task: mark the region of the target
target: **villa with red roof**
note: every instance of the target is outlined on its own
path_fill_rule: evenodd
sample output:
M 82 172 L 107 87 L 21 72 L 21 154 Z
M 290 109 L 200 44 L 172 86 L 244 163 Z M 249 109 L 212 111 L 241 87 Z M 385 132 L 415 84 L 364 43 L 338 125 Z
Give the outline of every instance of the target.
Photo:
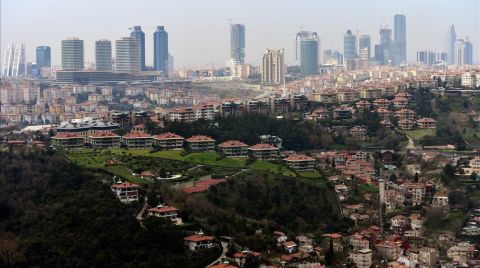
M 139 194 L 138 190 L 140 186 L 134 183 L 127 182 L 123 182 L 119 181 L 120 182 L 115 183 L 111 186 L 111 190 L 114 192 L 121 202 L 129 202 L 138 201 Z
M 120 146 L 121 141 L 121 137 L 118 135 L 110 131 L 103 131 L 99 132 L 96 132 L 91 134 L 89 137 L 92 148 L 96 148 L 100 149 L 107 148 L 119 148 Z
M 398 123 L 399 128 L 403 130 L 410 130 L 414 128 L 414 122 L 412 120 L 406 119 L 401 119 L 403 120 L 399 120 Z
M 276 147 L 269 144 L 255 144 L 257 145 L 250 146 L 248 149 L 248 153 L 249 157 L 259 160 L 270 160 L 277 159 L 279 155 L 279 149 Z
M 58 132 L 56 135 L 51 138 L 52 140 L 52 144 L 55 148 L 68 149 L 72 149 L 83 148 L 85 140 L 83 136 L 82 135 L 78 133 L 62 132 Z
M 174 224 L 178 225 L 182 224 L 182 219 L 178 217 L 178 209 L 174 207 L 160 204 L 155 207 L 147 209 L 148 216 L 151 217 L 157 217 L 165 220 L 169 220 L 173 222 Z
M 129 149 L 151 149 L 153 142 L 153 137 L 148 134 L 140 132 L 131 132 L 122 137 L 123 144 Z
M 292 169 L 296 171 L 309 171 L 314 170 L 315 166 L 315 159 L 306 155 L 298 154 L 293 154 L 283 159 L 287 166 Z
M 211 248 L 217 246 L 217 245 L 214 241 L 214 237 L 210 236 L 207 236 L 201 231 L 197 233 L 198 234 L 188 236 L 184 238 L 184 242 L 188 249 L 192 251 L 196 251 L 197 250 Z
M 196 135 L 186 139 L 187 150 L 194 152 L 203 152 L 214 151 L 215 147 L 215 139 L 212 138 L 207 136 L 201 135 Z
M 436 127 L 436 120 L 435 120 L 431 118 L 421 118 L 417 120 L 417 124 L 420 129 L 435 129 Z
M 241 267 L 243 267 L 245 263 L 247 256 L 252 256 L 257 258 L 262 255 L 261 254 L 261 253 L 248 250 L 248 249 L 241 251 L 234 254 L 233 257 L 236 263 Z
M 153 136 L 153 144 L 157 147 L 163 150 L 179 150 L 183 148 L 184 141 L 184 137 L 181 136 L 174 133 L 166 132 L 168 133 L 165 133 Z
M 354 139 L 359 140 L 365 140 L 367 132 L 367 130 L 365 127 L 359 126 L 355 126 L 350 129 L 350 134 Z
M 247 157 L 248 155 L 248 145 L 242 142 L 234 140 L 229 140 L 217 145 L 217 147 L 221 154 L 226 157 Z

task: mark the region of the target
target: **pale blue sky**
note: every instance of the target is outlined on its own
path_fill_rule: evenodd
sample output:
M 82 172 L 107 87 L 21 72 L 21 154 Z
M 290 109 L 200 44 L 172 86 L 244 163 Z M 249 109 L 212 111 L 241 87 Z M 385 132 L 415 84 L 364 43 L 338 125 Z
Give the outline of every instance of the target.
M 293 40 L 299 25 L 305 25 L 302 29 L 317 31 L 322 39 L 322 48 L 331 48 L 343 50 L 342 36 L 347 29 L 372 36 L 374 43 L 378 43 L 378 30 L 380 25 L 393 26 L 392 17 L 397 13 L 404 13 L 407 18 L 407 39 L 408 61 L 415 61 L 415 52 L 423 49 L 443 50 L 447 24 L 454 23 L 459 37 L 469 36 L 474 44 L 474 58 L 478 60 L 480 28 L 479 22 L 480 10 L 479 0 L 279 0 L 202 0 L 48 0 L 0 0 L 2 4 L 1 17 L 1 36 L 2 54 L 6 44 L 13 42 L 25 42 L 27 49 L 27 61 L 34 61 L 34 51 L 36 46 L 47 45 L 52 47 L 52 60 L 54 65 L 60 65 L 60 41 L 67 37 L 75 36 L 85 40 L 87 61 L 94 62 L 94 41 L 103 38 L 113 40 L 129 35 L 129 27 L 140 24 L 146 34 L 146 62 L 151 66 L 153 50 L 152 37 L 156 25 L 164 25 L 169 34 L 170 53 L 175 56 L 175 67 L 190 66 L 203 67 L 213 64 L 223 64 L 229 58 L 229 30 L 227 18 L 232 18 L 234 22 L 246 24 L 246 62 L 254 64 L 259 64 L 264 48 L 285 48 L 287 64 L 293 61 Z

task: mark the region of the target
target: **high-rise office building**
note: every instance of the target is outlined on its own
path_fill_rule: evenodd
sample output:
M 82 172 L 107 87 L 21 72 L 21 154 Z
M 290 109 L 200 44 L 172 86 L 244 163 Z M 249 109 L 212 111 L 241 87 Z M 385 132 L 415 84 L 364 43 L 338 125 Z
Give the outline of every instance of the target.
M 317 33 L 316 32 L 306 31 L 301 31 L 296 34 L 296 36 L 294 46 L 294 65 L 298 66 L 301 65 L 301 41 L 307 39 L 316 39 L 318 44 L 319 44 L 319 38 Z
M 9 44 L 5 52 L 3 65 L 2 72 L 2 76 L 7 77 L 19 77 L 24 75 L 26 70 L 25 57 L 25 44 Z
M 445 49 L 448 54 L 448 63 L 451 64 L 455 64 L 456 62 L 456 48 L 455 50 L 457 37 L 454 25 L 453 24 L 448 27 L 448 29 L 446 35 L 446 40 Z
M 368 59 L 372 58 L 371 57 L 371 39 L 370 35 L 361 35 L 359 38 L 359 51 L 364 48 L 367 48 L 368 52 Z
M 155 70 L 160 71 L 164 74 L 168 76 L 169 72 L 168 63 L 169 54 L 168 49 L 168 33 L 165 31 L 164 26 L 157 26 L 157 30 L 154 34 L 154 66 Z
M 407 60 L 406 53 L 406 16 L 402 14 L 398 14 L 394 16 L 394 33 L 393 31 L 394 37 L 394 46 L 395 52 L 393 56 L 394 65 L 405 64 Z
M 344 65 L 343 64 L 343 54 L 338 51 L 338 50 L 327 49 L 323 51 L 323 64 Z
M 112 71 L 112 48 L 111 41 L 103 39 L 101 40 L 97 40 L 95 43 L 95 66 L 97 71 Z
M 232 60 L 239 64 L 244 64 L 245 56 L 245 25 L 241 24 L 231 24 L 230 27 L 230 41 L 231 45 L 230 52 L 231 60 Z
M 51 48 L 48 46 L 38 46 L 36 49 L 36 67 L 38 68 L 47 67 L 51 67 Z
M 351 30 L 348 30 L 344 36 L 344 62 L 347 70 L 353 70 L 357 68 L 356 63 L 358 55 L 357 56 L 356 43 L 356 36 L 352 34 Z
M 139 42 L 140 54 L 141 69 L 142 71 L 146 70 L 145 61 L 145 33 L 142 31 L 141 26 L 134 26 L 130 36 L 131 37 L 135 39 Z
M 442 61 L 442 53 L 438 53 L 430 51 L 418 51 L 417 54 L 417 63 L 423 64 L 427 66 L 431 66 L 437 63 L 438 62 Z
M 463 44 L 463 63 L 466 65 L 472 65 L 473 63 L 473 46 L 471 42 L 466 38 Z
M 375 47 L 374 51 L 375 55 L 374 57 L 377 64 L 382 65 L 384 64 L 384 49 L 382 45 L 380 44 L 376 44 Z
M 385 65 L 391 65 L 392 63 L 392 30 L 388 28 L 381 28 L 380 31 L 380 41 L 381 49 L 383 49 L 382 56 L 383 54 L 383 59 L 381 59 L 380 64 Z
M 454 65 L 464 65 L 464 39 L 457 39 L 455 43 L 455 56 L 454 54 L 455 61 Z
M 141 71 L 140 43 L 135 38 L 129 37 L 125 37 L 118 40 L 116 40 L 116 58 L 115 71 L 125 73 L 136 73 Z
M 83 70 L 84 68 L 84 41 L 77 38 L 69 38 L 65 40 L 62 40 L 62 70 L 72 70 L 70 71 Z
M 316 32 L 311 32 L 311 34 L 304 36 L 300 41 L 299 51 L 300 53 L 300 73 L 304 75 L 312 75 L 318 73 L 318 52 L 319 48 L 318 40 L 318 36 Z
M 269 84 L 280 84 L 284 82 L 285 78 L 284 54 L 284 49 L 279 50 L 275 50 L 267 49 L 264 53 L 262 61 L 262 70 L 261 74 L 262 78 L 262 83 Z

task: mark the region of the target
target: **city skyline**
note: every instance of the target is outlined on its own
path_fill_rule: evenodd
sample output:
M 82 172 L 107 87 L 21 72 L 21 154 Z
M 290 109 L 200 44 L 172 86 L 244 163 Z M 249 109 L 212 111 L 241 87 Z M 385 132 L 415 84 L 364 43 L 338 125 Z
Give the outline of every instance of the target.
M 95 62 L 95 40 L 107 39 L 112 41 L 129 34 L 133 25 L 140 25 L 145 33 L 146 64 L 153 67 L 153 33 L 157 25 L 165 25 L 169 30 L 169 49 L 175 58 L 176 67 L 194 66 L 221 65 L 230 58 L 229 25 L 227 18 L 232 16 L 232 23 L 244 24 L 247 28 L 246 35 L 245 62 L 260 65 L 264 48 L 275 47 L 285 49 L 285 60 L 288 65 L 293 63 L 293 43 L 296 33 L 301 30 L 317 31 L 321 40 L 321 49 L 343 50 L 343 34 L 350 28 L 354 35 L 371 35 L 372 44 L 377 44 L 379 39 L 378 31 L 381 25 L 387 25 L 392 29 L 394 14 L 405 14 L 407 21 L 407 58 L 409 63 L 415 63 L 417 51 L 428 50 L 443 51 L 445 30 L 449 24 L 454 24 L 459 37 L 469 36 L 474 48 L 474 62 L 478 61 L 478 48 L 479 30 L 477 12 L 479 7 L 478 2 L 471 1 L 471 5 L 457 5 L 452 1 L 423 1 L 419 3 L 412 1 L 405 1 L 400 5 L 393 7 L 380 1 L 369 1 L 375 8 L 354 12 L 359 3 L 344 0 L 337 3 L 318 3 L 311 1 L 302 1 L 295 3 L 280 1 L 277 6 L 279 16 L 268 17 L 272 23 L 264 23 L 255 17 L 269 6 L 262 2 L 253 9 L 247 9 L 248 1 L 237 10 L 229 12 L 217 7 L 210 11 L 203 6 L 186 1 L 191 7 L 199 5 L 196 13 L 185 16 L 180 20 L 168 12 L 155 15 L 152 11 L 160 5 L 146 0 L 140 5 L 145 12 L 140 16 L 130 14 L 126 9 L 132 1 L 117 1 L 115 6 L 91 1 L 83 1 L 81 5 L 71 2 L 66 10 L 60 1 L 48 0 L 40 4 L 30 0 L 21 0 L 13 2 L 2 2 L 2 53 L 9 43 L 25 43 L 27 62 L 35 61 L 35 47 L 40 46 L 51 46 L 52 65 L 60 66 L 60 41 L 72 35 L 85 41 L 85 62 Z M 110 9 L 120 16 L 106 22 L 95 19 L 97 13 Z M 32 29 L 29 24 L 21 21 L 21 16 L 28 16 L 39 21 L 37 25 L 48 30 L 44 32 Z M 56 10 L 63 8 L 62 14 L 58 14 L 55 18 L 43 19 L 37 15 L 38 11 Z M 336 12 L 322 12 L 322 16 L 316 16 L 315 7 L 324 10 L 343 8 L 341 17 L 330 14 Z M 165 2 L 165 9 L 175 14 L 182 5 L 175 2 Z M 303 16 L 292 16 L 288 13 L 295 7 L 302 9 Z M 433 6 L 437 8 L 435 16 L 419 12 Z M 70 27 L 62 26 L 54 21 L 68 18 Z M 84 22 L 85 18 L 80 15 L 82 10 L 88 10 L 89 20 Z M 188 53 L 192 51 L 202 51 L 202 53 Z M 96 8 L 89 9 L 83 6 Z

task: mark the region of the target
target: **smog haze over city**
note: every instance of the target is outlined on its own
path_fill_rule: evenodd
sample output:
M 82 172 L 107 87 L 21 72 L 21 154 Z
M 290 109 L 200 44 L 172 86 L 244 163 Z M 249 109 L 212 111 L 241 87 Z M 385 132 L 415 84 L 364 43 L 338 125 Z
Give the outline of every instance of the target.
M 338 0 L 334 1 L 294 0 L 237 1 L 195 0 L 96 0 L 68 1 L 0 0 L 0 267 L 120 267 L 223 268 L 480 268 L 480 0 Z

